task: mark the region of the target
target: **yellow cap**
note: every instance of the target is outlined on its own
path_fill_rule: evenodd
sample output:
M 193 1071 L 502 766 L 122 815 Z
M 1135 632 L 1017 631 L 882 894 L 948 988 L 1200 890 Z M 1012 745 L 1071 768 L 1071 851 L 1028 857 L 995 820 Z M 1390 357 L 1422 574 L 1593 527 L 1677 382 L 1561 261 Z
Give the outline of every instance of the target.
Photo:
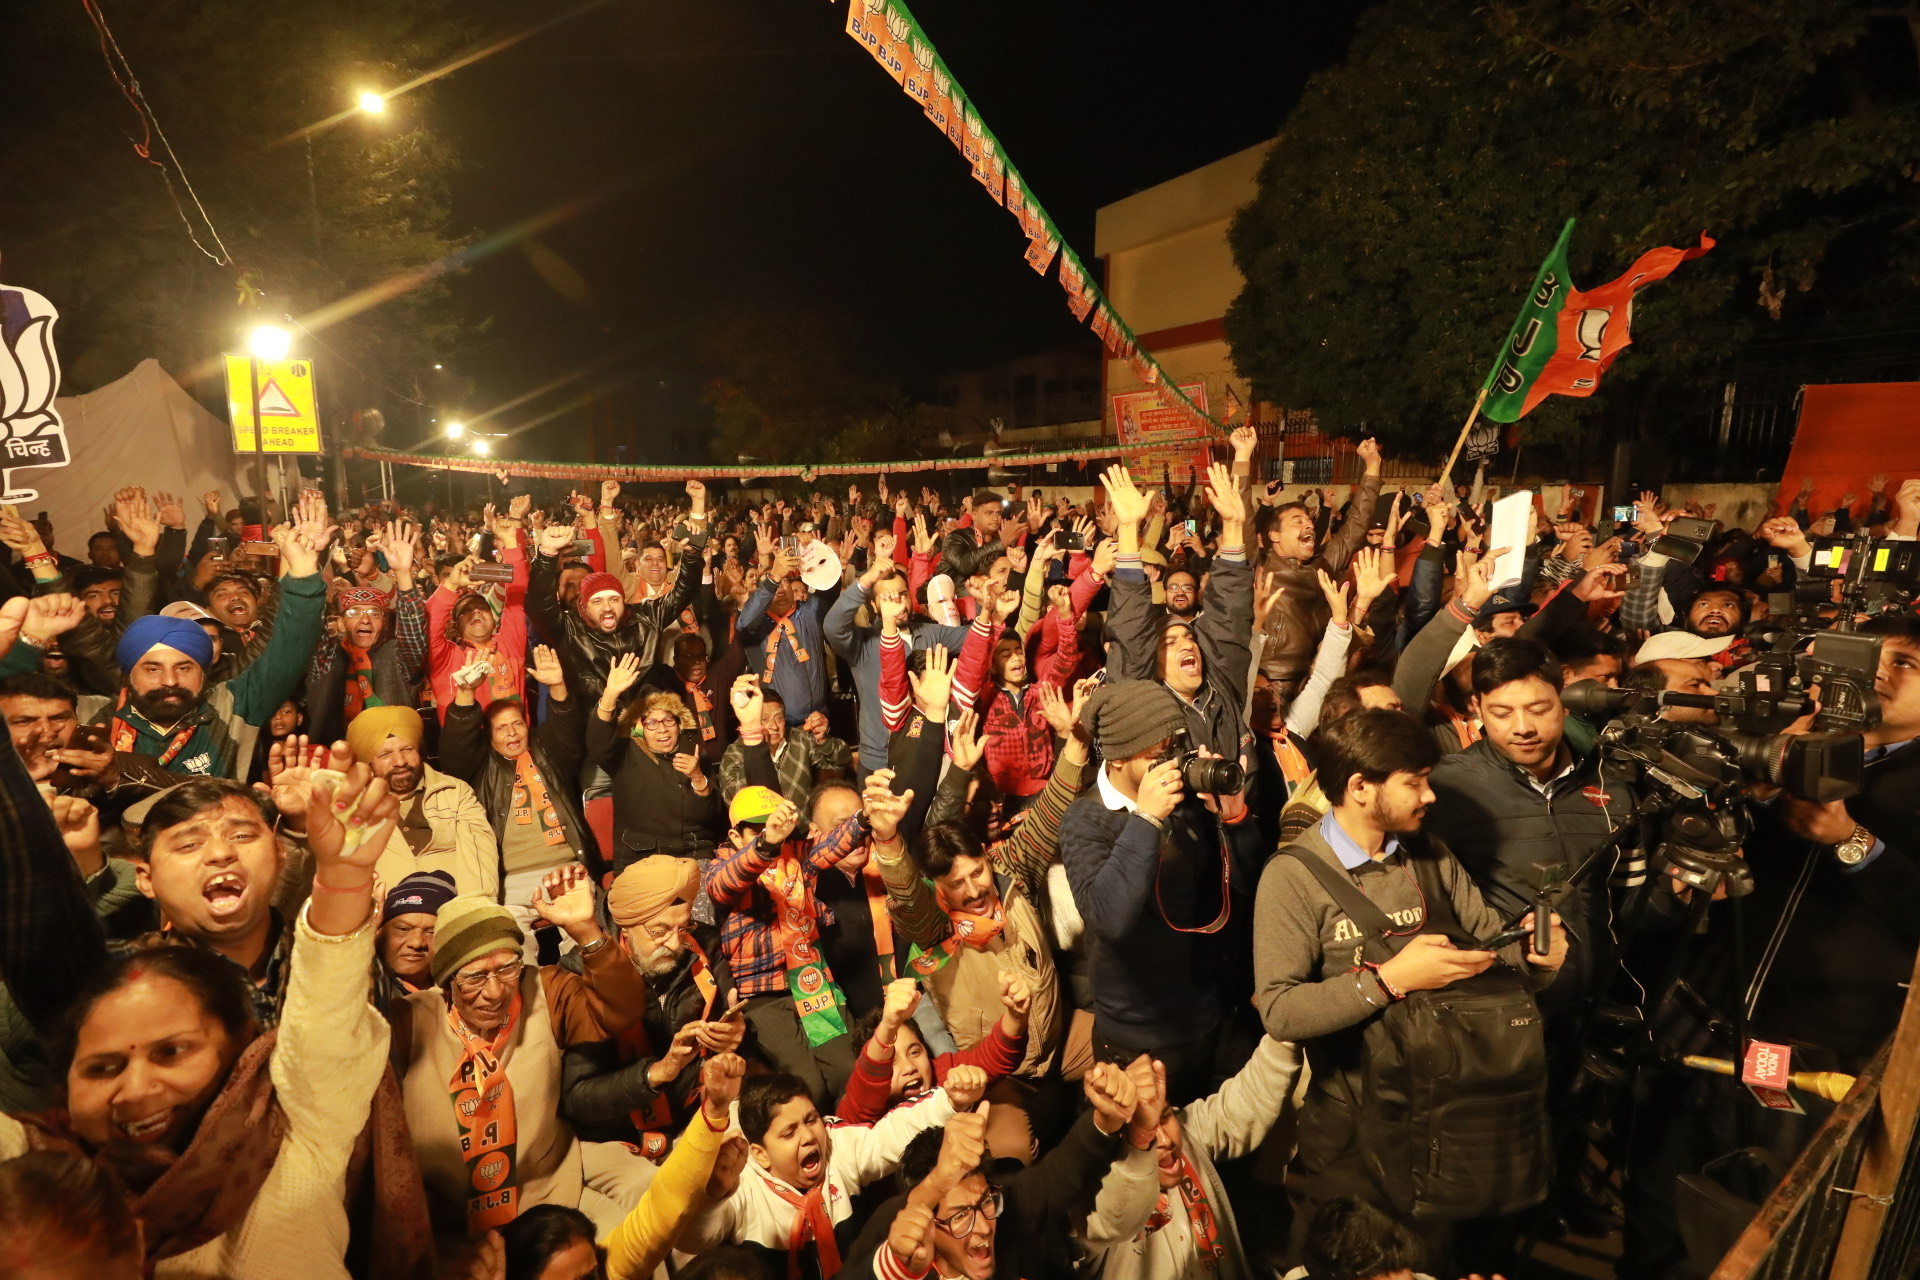
M 747 786 L 737 793 L 731 803 L 729 810 L 729 824 L 736 826 L 746 823 L 764 824 L 782 801 L 782 797 L 772 789 L 762 786 Z

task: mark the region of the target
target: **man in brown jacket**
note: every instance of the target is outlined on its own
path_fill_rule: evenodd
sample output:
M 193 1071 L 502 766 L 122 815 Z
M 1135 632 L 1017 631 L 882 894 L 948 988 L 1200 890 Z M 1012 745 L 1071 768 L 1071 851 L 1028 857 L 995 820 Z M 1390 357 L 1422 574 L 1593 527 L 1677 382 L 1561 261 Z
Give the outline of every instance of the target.
M 1272 681 L 1281 704 L 1289 703 L 1307 674 L 1315 649 L 1330 620 L 1330 610 L 1319 587 L 1318 572 L 1323 570 L 1337 581 L 1343 576 L 1354 552 L 1364 544 L 1381 485 L 1382 456 L 1378 443 L 1371 438 L 1360 441 L 1355 452 L 1365 461 L 1365 471 L 1351 499 L 1345 520 L 1321 543 L 1316 536 L 1312 514 L 1302 502 L 1287 502 L 1276 509 L 1255 567 L 1267 576 L 1256 589 L 1262 599 L 1278 585 L 1286 590 L 1267 616 L 1259 672 Z
M 914 945 L 909 968 L 930 993 L 957 1046 L 964 1051 L 985 1039 L 1001 1016 L 1000 973 L 1010 971 L 1024 979 L 1031 993 L 1026 1052 L 1014 1076 L 988 1092 L 994 1106 L 997 1154 L 1016 1155 L 1031 1152 L 1031 1133 L 1012 1139 L 1012 1131 L 1028 1129 L 1022 1103 L 1033 1082 L 1056 1075 L 1075 1080 L 1092 1065 L 1092 1015 L 1073 1009 L 1062 991 L 1043 914 L 1048 870 L 1058 858 L 1060 820 L 1080 789 L 1090 754 L 1083 732 L 1069 733 L 1046 785 L 1011 836 L 985 849 L 958 816 L 985 743 L 974 736 L 974 712 L 961 716 L 952 741 L 953 766 L 944 778 L 910 859 L 898 829 L 913 795 L 893 796 L 891 769 L 870 776 L 863 801 L 872 827 L 873 859 L 887 887 L 889 912 L 896 934 Z

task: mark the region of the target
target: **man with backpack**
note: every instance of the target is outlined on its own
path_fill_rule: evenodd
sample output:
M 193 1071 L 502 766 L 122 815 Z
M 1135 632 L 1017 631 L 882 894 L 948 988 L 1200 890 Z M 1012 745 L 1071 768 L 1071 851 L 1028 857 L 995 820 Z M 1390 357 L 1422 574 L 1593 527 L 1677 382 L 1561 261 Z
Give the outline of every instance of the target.
M 1545 1055 L 1533 990 L 1550 982 L 1567 959 L 1567 938 L 1554 915 L 1545 952 L 1535 954 L 1531 912 L 1519 921 L 1526 938 L 1502 941 L 1503 922 L 1445 846 L 1418 830 L 1434 796 L 1427 778 L 1441 754 L 1430 733 L 1404 712 L 1364 709 L 1317 729 L 1311 746 L 1332 811 L 1267 864 L 1258 891 L 1254 917 L 1256 1000 L 1268 1034 L 1306 1047 L 1312 1079 L 1300 1116 L 1297 1156 L 1289 1178 L 1297 1225 L 1309 1222 L 1317 1205 L 1340 1195 L 1356 1196 L 1413 1222 L 1439 1269 L 1456 1223 L 1514 1213 L 1545 1196 L 1548 1173 Z

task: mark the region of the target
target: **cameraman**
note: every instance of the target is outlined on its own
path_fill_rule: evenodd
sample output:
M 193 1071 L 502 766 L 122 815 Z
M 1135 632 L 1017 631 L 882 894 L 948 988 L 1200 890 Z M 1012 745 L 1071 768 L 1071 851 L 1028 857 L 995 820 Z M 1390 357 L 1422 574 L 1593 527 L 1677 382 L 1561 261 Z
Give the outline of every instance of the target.
M 1868 621 L 1859 631 L 1883 641 L 1874 689 L 1880 700 L 1880 721 L 1865 731 L 1865 787 L 1854 797 L 1823 804 L 1787 795 L 1778 802 L 1779 830 L 1763 830 L 1751 854 L 1756 869 L 1750 932 L 1761 939 L 1777 928 L 1782 932 L 1779 951 L 1761 986 L 1755 1012 L 1755 1035 L 1829 1047 L 1844 1071 L 1857 1072 L 1892 1031 L 1900 1015 L 1920 936 L 1920 730 L 1920 617 L 1905 614 Z M 1793 898 L 1802 876 L 1806 879 L 1796 907 Z
M 1086 929 L 1087 966 L 1093 992 L 1094 1048 L 1098 1060 L 1126 1064 L 1143 1052 L 1165 1063 L 1168 1095 L 1177 1106 L 1210 1093 L 1245 1064 L 1255 1041 L 1234 1015 L 1248 1006 L 1228 971 L 1227 939 L 1246 935 L 1222 933 L 1229 906 L 1220 822 L 1207 803 L 1183 798 L 1182 759 L 1187 738 L 1186 712 L 1173 692 L 1153 680 L 1120 680 L 1096 691 L 1083 714 L 1104 761 L 1095 786 L 1072 802 L 1060 825 L 1061 862 Z
M 1711 696 L 1716 692 L 1713 682 L 1720 671 L 1712 659 L 1729 649 L 1731 638 L 1705 639 L 1686 632 L 1668 631 L 1649 637 L 1635 653 L 1630 671 L 1620 680 L 1620 687 L 1648 692 L 1662 691 Z M 1658 718 L 1667 722 L 1716 725 L 1719 717 L 1713 709 L 1671 706 L 1661 708 Z

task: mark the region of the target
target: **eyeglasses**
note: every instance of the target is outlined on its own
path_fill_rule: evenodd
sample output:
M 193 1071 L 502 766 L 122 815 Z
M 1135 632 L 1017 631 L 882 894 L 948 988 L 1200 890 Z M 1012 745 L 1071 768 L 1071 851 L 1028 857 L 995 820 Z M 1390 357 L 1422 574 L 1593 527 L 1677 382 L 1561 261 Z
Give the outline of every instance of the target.
M 961 1238 L 971 1234 L 976 1224 L 976 1215 L 983 1215 L 987 1221 L 996 1220 L 1004 1205 L 1004 1196 L 1000 1188 L 991 1186 L 985 1196 L 974 1205 L 958 1208 L 943 1216 L 936 1216 L 933 1221 L 949 1235 L 955 1238 Z
M 644 923 L 640 927 L 651 941 L 657 944 L 662 943 L 675 936 L 683 934 L 687 931 L 680 926 L 662 923 Z
M 655 716 L 643 719 L 641 723 L 646 729 L 673 728 L 679 727 L 678 719 L 670 716 Z
M 342 611 L 342 618 L 384 618 L 386 610 L 376 607 L 356 607 L 348 608 Z
M 506 987 L 512 987 L 517 983 L 525 966 L 523 961 L 512 961 L 493 970 L 456 977 L 452 985 L 457 994 L 471 998 L 482 993 L 492 981 L 499 979 Z

